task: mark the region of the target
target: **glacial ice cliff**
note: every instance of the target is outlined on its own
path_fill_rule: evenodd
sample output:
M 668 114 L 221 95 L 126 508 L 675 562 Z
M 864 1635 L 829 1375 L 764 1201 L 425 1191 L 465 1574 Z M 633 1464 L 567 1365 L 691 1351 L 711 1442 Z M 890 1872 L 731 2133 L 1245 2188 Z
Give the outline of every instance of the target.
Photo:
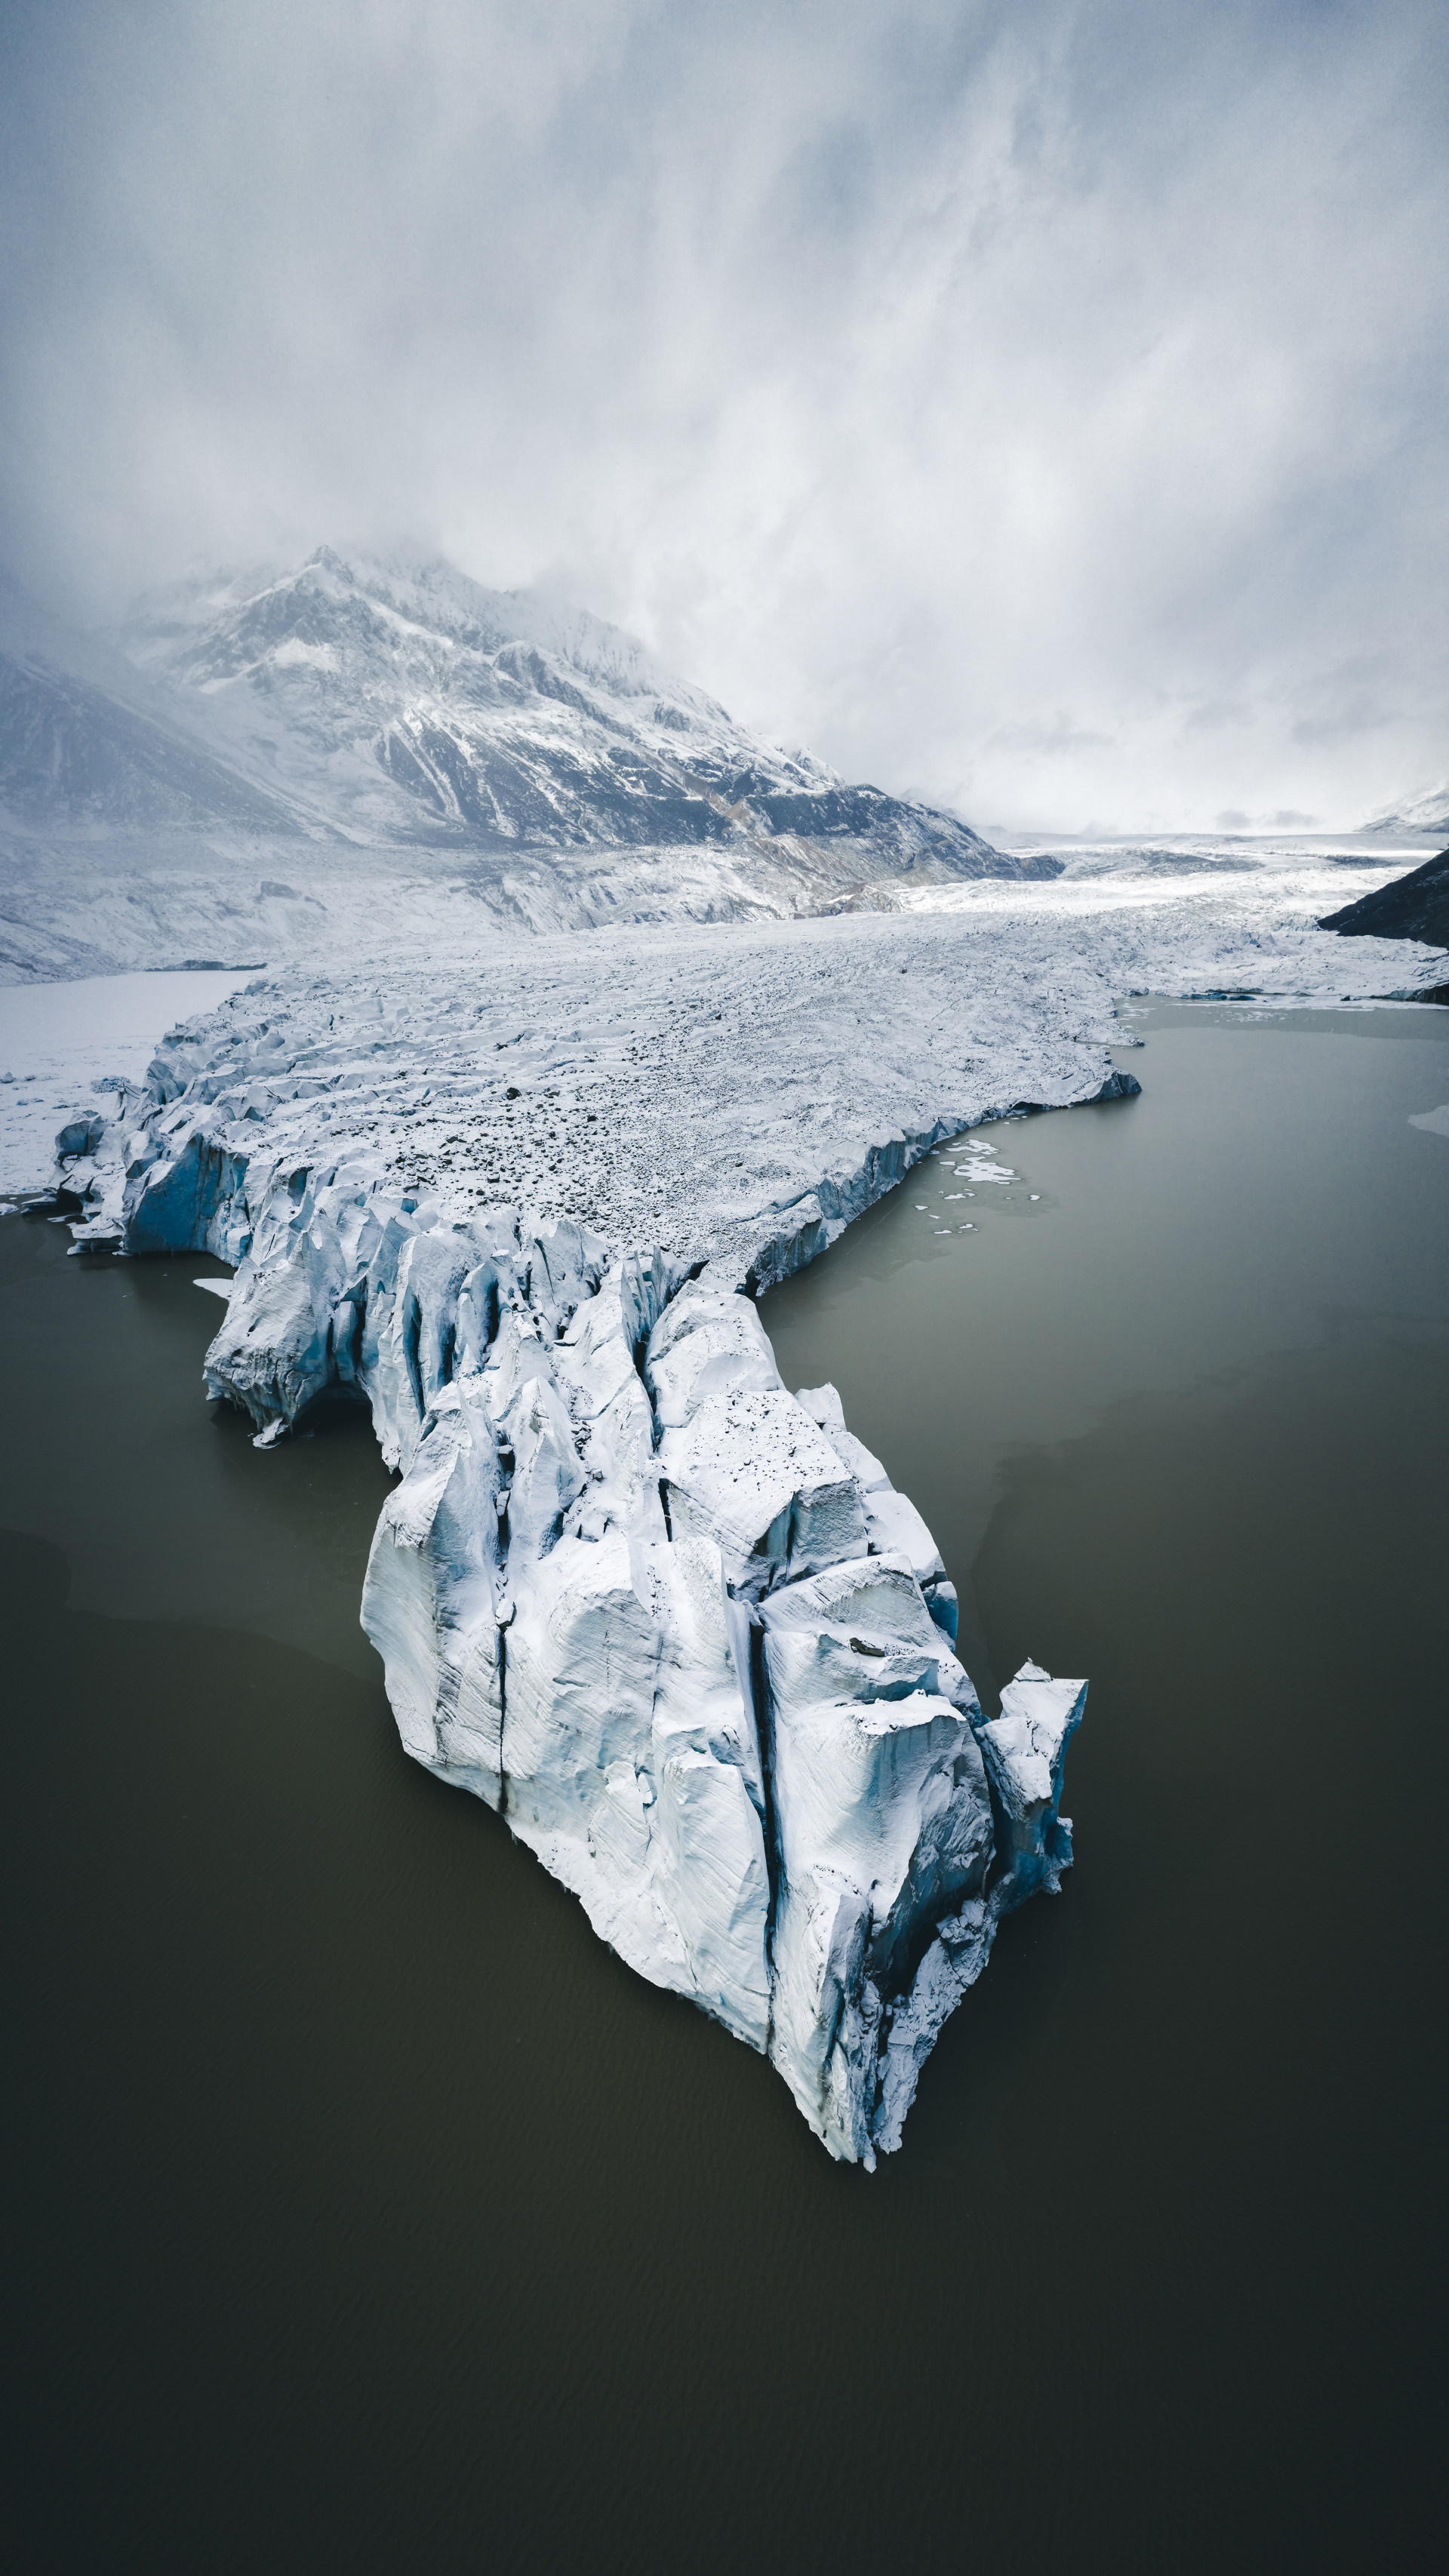
M 847 1428 L 834 1389 L 785 1390 L 755 1308 L 725 1264 L 697 1271 L 659 1248 L 615 1254 L 584 1226 L 492 1206 L 459 1221 L 379 1195 L 365 1166 L 279 1186 L 262 1210 L 205 1366 L 209 1390 L 243 1407 L 267 1443 L 330 1385 L 368 1400 L 384 1458 L 401 1472 L 372 1545 L 362 1607 L 406 1750 L 441 1777 L 482 1797 L 580 1900 L 595 1930 L 647 1979 L 685 1995 L 777 2065 L 806 2120 L 835 2156 L 867 2164 L 898 2144 L 920 2067 L 949 2011 L 985 1965 L 1000 1916 L 1039 1888 L 1056 1888 L 1072 1848 L 1059 1808 L 1063 1754 L 1087 1690 L 1025 1666 L 989 1722 L 954 1651 L 955 1597 L 925 1523 Z

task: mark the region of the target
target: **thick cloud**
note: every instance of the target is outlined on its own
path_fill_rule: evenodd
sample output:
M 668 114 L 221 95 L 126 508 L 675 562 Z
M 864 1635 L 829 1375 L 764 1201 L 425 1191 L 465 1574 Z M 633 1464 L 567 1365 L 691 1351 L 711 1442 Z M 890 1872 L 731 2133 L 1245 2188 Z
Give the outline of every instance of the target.
M 409 536 L 499 583 L 549 575 L 641 632 L 740 715 L 886 786 L 934 795 L 986 823 L 1153 824 L 1296 812 L 1338 821 L 1446 765 L 1444 361 L 1449 338 L 1446 52 L 1438 6 L 1054 5 L 640 5 L 251 0 L 245 11 L 151 0 L 19 9 L 0 38 L 1 551 L 25 579 L 97 612 L 197 555 L 234 560 Z

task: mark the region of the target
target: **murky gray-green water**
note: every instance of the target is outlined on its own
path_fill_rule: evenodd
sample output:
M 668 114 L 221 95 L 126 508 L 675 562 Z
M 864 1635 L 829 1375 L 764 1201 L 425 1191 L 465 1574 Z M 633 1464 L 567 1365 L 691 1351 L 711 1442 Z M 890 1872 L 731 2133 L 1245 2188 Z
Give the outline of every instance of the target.
M 686 2007 L 633 1979 L 497 1820 L 402 1757 L 355 1607 L 384 1477 L 364 1424 L 342 1415 L 268 1456 L 201 1402 L 198 1365 L 219 1309 L 189 1284 L 205 1261 L 96 1267 L 65 1258 L 63 1228 L 0 1223 L 5 1813 L 9 2525 L 26 2568 L 1248 2568 L 1419 2566 L 1434 2542 L 1444 2407 L 1437 2271 L 1443 2027 L 1449 1137 L 1407 1123 L 1449 1099 L 1449 1013 L 1256 1024 L 1160 1009 L 1147 1015 L 1140 1101 L 995 1130 L 1004 1185 L 931 1166 L 765 1308 L 786 1378 L 839 1384 L 851 1422 L 928 1514 L 968 1606 L 962 1642 L 988 1691 L 1027 1654 L 1093 1682 L 1068 1774 L 1080 1862 L 1063 1897 L 1019 1916 L 927 2069 L 902 2153 L 872 2178 L 830 2165 L 769 2070 Z

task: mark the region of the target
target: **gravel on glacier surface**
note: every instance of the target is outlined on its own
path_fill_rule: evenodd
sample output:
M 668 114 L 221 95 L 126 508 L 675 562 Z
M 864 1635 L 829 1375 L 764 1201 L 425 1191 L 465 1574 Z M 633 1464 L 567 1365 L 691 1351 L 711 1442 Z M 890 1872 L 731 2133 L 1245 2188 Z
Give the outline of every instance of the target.
M 901 913 L 478 942 L 391 961 L 381 924 L 373 958 L 347 954 L 329 974 L 298 968 L 239 990 L 215 1013 L 171 1032 L 155 1060 L 167 1097 L 209 1107 L 226 1142 L 314 1163 L 362 1147 L 401 1188 L 458 1215 L 494 1199 L 584 1219 L 610 1241 L 662 1240 L 695 1257 L 755 1258 L 775 1237 L 797 1235 L 818 1201 L 831 1234 L 905 1167 L 899 1155 L 868 1177 L 867 1162 L 897 1138 L 907 1166 L 925 1140 L 1021 1105 L 1063 1105 L 1096 1097 L 1111 1068 L 1107 1050 L 1138 1043 L 1116 1017 L 1116 1002 L 1134 993 L 1253 996 L 1276 1003 L 1355 1002 L 1432 987 L 1444 971 L 1438 954 L 1402 943 L 1339 940 L 1315 927 L 1315 911 L 1359 869 L 1304 862 L 1234 874 L 1117 870 L 1029 887 L 972 886 Z M 46 1172 L 6 1168 L 0 1186 L 40 1187 Z

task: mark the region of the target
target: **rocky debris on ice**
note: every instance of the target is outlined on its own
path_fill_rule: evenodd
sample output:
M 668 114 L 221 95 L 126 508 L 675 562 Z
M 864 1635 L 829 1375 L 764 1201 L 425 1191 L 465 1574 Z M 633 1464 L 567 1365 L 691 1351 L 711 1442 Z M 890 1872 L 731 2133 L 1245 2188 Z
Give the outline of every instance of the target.
M 157 1053 L 143 1100 L 64 1175 L 100 1239 L 121 1234 L 124 1195 L 143 1160 L 150 1171 L 135 1240 L 171 1236 L 163 1200 L 199 1187 L 198 1219 L 213 1235 L 224 1205 L 234 1245 L 246 1235 L 229 1170 L 313 1170 L 364 1154 L 398 1191 L 460 1216 L 493 1199 L 587 1220 L 611 1241 L 678 1240 L 699 1257 L 741 1258 L 761 1285 L 822 1246 L 937 1142 L 1020 1105 L 1066 1105 L 1123 1085 L 1107 1051 L 1135 1043 L 1116 1016 L 1115 996 L 1142 992 L 1314 1002 L 1427 989 L 1442 981 L 1443 959 L 1399 941 L 1342 940 L 1315 927 L 1329 880 L 1321 870 L 1284 904 L 1265 879 L 1106 889 L 1096 880 L 1028 890 L 981 884 L 947 910 L 709 931 L 658 929 L 601 945 L 597 935 L 467 948 L 321 975 L 291 973 L 238 993 L 211 1019 L 177 1029 Z M 4 1174 L 11 1187 L 40 1184 L 40 1168 Z
M 1088 975 L 1043 974 L 1008 926 L 932 920 L 850 920 L 730 936 L 650 934 L 624 957 L 587 939 L 436 961 L 420 985 L 403 969 L 373 977 L 289 978 L 239 991 L 212 1019 L 173 1032 L 156 1055 L 143 1101 L 127 1095 L 99 1138 L 67 1139 L 62 1178 L 86 1209 L 87 1241 L 126 1238 L 136 1251 L 187 1242 L 238 1262 L 277 1178 L 357 1164 L 404 1196 L 459 1218 L 498 1201 L 589 1221 L 608 1241 L 676 1240 L 699 1258 L 726 1258 L 762 1286 L 812 1256 L 947 1135 L 1019 1105 L 1066 1105 L 1135 1089 L 1107 1052 L 1125 1040 L 1110 998 Z M 310 1278 L 349 1251 L 319 1239 L 297 1257 Z M 285 1339 L 307 1379 L 305 1312 L 297 1303 Z M 269 1325 L 258 1347 L 281 1349 Z
M 968 1123 L 992 1107 L 1080 1098 L 1091 1054 L 1126 1042 L 1113 999 L 1127 994 L 1254 994 L 1279 1005 L 1415 994 L 1443 983 L 1443 957 L 1401 941 L 1341 940 L 1316 928 L 1317 918 L 1382 878 L 1387 864 L 1281 851 L 1218 875 L 1209 853 L 1184 849 L 1169 873 L 1121 848 L 1068 855 L 1067 874 L 1047 885 L 988 880 L 932 892 L 929 911 L 737 929 L 652 928 L 600 946 L 597 935 L 502 942 L 462 892 L 441 911 L 423 878 L 384 887 L 366 853 L 352 853 L 337 905 L 313 915 L 326 947 L 327 974 L 285 973 L 236 1003 L 218 1058 L 179 1030 L 157 1058 L 156 1077 L 173 1103 L 192 1072 L 212 1103 L 235 1102 L 248 1152 L 269 1132 L 302 1160 L 366 1142 L 411 1190 L 446 1192 L 464 1206 L 501 1194 L 556 1213 L 570 1208 L 624 1235 L 707 1219 L 702 1249 L 749 1212 L 746 1186 L 768 1177 L 753 1206 L 792 1197 L 791 1174 L 825 1176 L 854 1138 L 883 1150 L 944 1096 Z M 143 1046 L 117 1040 L 115 986 L 60 984 L 29 984 L 5 1048 L 15 1081 L 0 1126 L 0 1186 L 11 1194 L 45 1188 L 56 1128 L 118 1073 L 139 1092 L 164 1016 Z M 123 870 L 94 880 L 94 850 L 75 921 L 90 933 L 104 911 L 143 926 L 151 964 L 161 935 Z M 48 859 L 35 897 L 52 928 L 68 900 Z M 684 897 L 678 877 L 645 896 L 661 925 Z M 229 956 L 220 917 L 187 948 Z M 388 962 L 377 966 L 376 919 L 387 902 Z M 71 975 L 75 960 L 47 950 L 41 973 Z M 160 982 L 135 977 L 124 992 L 161 1000 Z M 859 1040 L 867 1025 L 887 1041 L 882 1063 Z M 23 868 L 6 897 L 10 924 L 20 917 Z M 0 986 L 12 975 L 0 922 Z M 247 1070 L 244 1097 L 219 1076 Z M 284 911 L 296 887 L 268 885 Z

